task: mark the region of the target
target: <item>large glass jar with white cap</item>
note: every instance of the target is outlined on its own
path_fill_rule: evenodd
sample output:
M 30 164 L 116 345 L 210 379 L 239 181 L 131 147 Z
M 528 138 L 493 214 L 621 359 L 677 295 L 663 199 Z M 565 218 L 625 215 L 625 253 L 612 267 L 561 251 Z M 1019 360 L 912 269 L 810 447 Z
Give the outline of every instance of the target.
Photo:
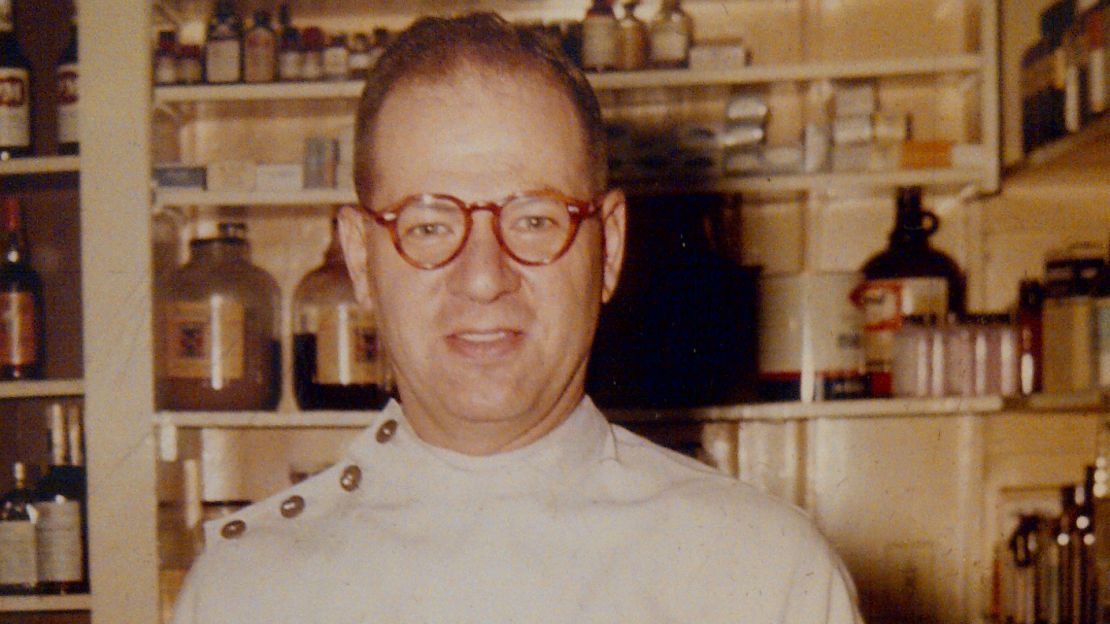
M 245 224 L 236 222 L 219 223 L 215 236 L 198 237 L 190 242 L 190 260 L 167 277 L 158 295 L 156 326 L 157 379 L 159 408 L 173 410 L 273 410 L 280 397 L 281 363 L 279 330 L 280 294 L 276 281 L 265 271 L 250 262 Z

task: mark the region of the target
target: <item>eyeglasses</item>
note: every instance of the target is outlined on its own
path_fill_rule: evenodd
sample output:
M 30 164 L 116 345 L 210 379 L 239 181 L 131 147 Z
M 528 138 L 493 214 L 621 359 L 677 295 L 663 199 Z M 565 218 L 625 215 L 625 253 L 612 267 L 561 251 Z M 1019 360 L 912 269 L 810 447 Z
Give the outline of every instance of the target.
M 549 264 L 560 258 L 571 247 L 581 221 L 597 213 L 600 204 L 596 201 L 581 201 L 552 190 L 540 190 L 514 194 L 499 202 L 485 202 L 469 203 L 447 194 L 419 194 L 406 197 L 385 210 L 370 213 L 376 222 L 389 230 L 394 245 L 400 255 L 410 264 L 421 269 L 436 269 L 449 263 L 459 255 L 467 242 L 473 225 L 473 212 L 487 210 L 492 212 L 494 233 L 501 249 L 514 260 L 524 265 L 537 266 Z

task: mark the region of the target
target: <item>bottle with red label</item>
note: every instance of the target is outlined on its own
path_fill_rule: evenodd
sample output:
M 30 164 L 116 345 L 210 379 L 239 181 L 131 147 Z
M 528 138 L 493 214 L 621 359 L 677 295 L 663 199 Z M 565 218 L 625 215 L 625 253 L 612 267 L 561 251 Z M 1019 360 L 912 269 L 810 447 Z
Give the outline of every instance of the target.
M 59 59 L 56 69 L 56 108 L 58 153 L 64 155 L 76 155 L 79 151 L 79 117 L 78 112 L 79 90 L 78 40 L 76 2 L 75 9 L 71 19 L 69 42 Z
M 42 283 L 38 274 L 31 267 L 20 206 L 16 197 L 4 197 L 0 206 L 0 214 L 2 218 L 3 256 L 0 260 L 0 379 L 24 379 L 37 378 L 42 375 L 44 356 Z
M 30 65 L 22 51 L 15 34 L 13 10 L 13 0 L 0 0 L 0 160 L 5 160 L 15 157 L 31 155 L 30 90 Z
M 870 394 L 876 397 L 891 396 L 894 336 L 907 315 L 933 315 L 940 319 L 948 318 L 951 312 L 960 317 L 964 310 L 964 277 L 957 264 L 947 255 L 929 245 L 929 237 L 936 232 L 939 222 L 936 215 L 922 208 L 921 187 L 907 187 L 898 189 L 896 222 L 887 248 L 867 261 L 862 269 L 865 280 L 856 294 L 857 302 L 863 309 L 864 317 L 863 339 Z

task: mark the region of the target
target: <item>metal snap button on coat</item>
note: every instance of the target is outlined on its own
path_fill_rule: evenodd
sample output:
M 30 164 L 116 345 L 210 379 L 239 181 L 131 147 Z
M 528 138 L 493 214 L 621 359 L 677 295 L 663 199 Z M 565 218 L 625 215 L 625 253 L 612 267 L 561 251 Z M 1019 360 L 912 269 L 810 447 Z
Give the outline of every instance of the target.
M 339 481 L 342 488 L 347 491 L 353 491 L 358 488 L 362 477 L 362 470 L 356 465 L 348 465 L 343 471 Z
M 300 495 L 293 495 L 284 500 L 281 504 L 280 509 L 281 515 L 286 518 L 293 518 L 299 515 L 305 508 L 305 500 Z
M 233 520 L 223 525 L 221 529 L 221 536 L 226 539 L 236 539 L 245 533 L 247 527 L 245 522 L 241 520 Z
M 391 419 L 384 422 L 377 431 L 376 436 L 377 442 L 384 443 L 390 440 L 395 434 L 398 425 L 396 420 Z

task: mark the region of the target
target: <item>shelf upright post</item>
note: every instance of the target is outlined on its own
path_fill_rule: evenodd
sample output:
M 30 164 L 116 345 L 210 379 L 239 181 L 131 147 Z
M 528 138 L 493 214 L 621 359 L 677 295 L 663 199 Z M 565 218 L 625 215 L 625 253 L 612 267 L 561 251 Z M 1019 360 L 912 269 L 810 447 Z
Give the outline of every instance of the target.
M 149 1 L 83 0 L 79 57 L 81 61 L 81 250 L 88 498 L 92 623 L 159 622 L 159 586 L 156 525 L 155 438 L 152 432 L 153 390 L 151 335 L 151 240 L 150 236 L 151 104 L 149 37 L 153 9 Z

